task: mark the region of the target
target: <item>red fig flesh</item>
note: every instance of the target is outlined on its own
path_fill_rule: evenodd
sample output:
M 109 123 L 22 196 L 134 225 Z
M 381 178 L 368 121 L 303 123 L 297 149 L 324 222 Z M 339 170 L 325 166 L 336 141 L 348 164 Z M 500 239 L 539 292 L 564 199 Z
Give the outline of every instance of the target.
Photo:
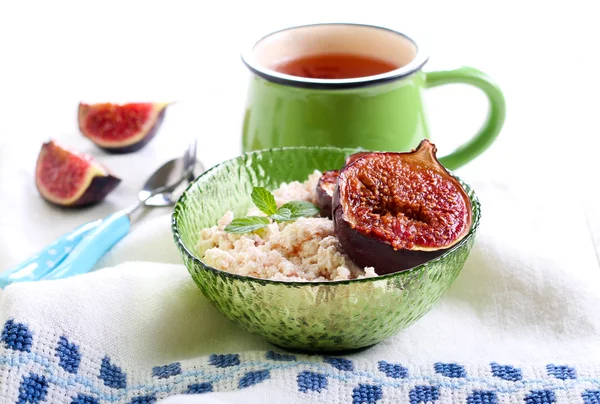
M 108 103 L 98 104 L 88 104 L 80 103 L 78 113 L 80 131 L 97 145 L 108 152 L 117 153 L 127 153 L 137 151 L 146 145 L 156 134 L 162 123 L 168 103 L 132 103 L 120 105 Z
M 361 267 L 372 266 L 379 275 L 411 268 L 437 257 L 464 238 L 471 227 L 471 208 L 470 199 L 458 181 L 444 169 L 435 157 L 436 147 L 425 139 L 414 152 L 406 153 L 372 153 L 358 159 L 341 171 L 333 201 L 333 217 L 337 236 L 344 250 L 355 263 Z
M 42 197 L 49 202 L 57 205 L 71 207 L 91 205 L 102 200 L 120 183 L 120 179 L 113 176 L 103 167 L 87 155 L 62 147 L 53 141 L 43 144 L 37 161 L 36 170 L 36 185 Z
M 316 191 L 316 204 L 321 210 L 321 216 L 325 217 L 332 218 L 332 201 L 340 170 L 332 170 L 324 172 L 319 180 Z M 371 152 L 360 152 L 352 155 L 347 158 L 344 166 L 351 164 L 359 158 L 370 153 Z

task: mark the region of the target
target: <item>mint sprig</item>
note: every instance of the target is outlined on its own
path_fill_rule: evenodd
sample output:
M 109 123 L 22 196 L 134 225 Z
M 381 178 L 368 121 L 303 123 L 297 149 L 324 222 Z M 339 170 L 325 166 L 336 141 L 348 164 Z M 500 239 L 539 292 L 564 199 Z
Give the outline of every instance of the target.
M 258 216 L 248 216 L 235 219 L 226 226 L 224 230 L 229 233 L 240 234 L 249 233 L 268 226 L 273 219 L 276 222 L 290 222 L 302 217 L 310 217 L 319 213 L 319 209 L 310 202 L 302 201 L 292 201 L 285 204 L 278 208 L 272 193 L 262 187 L 254 187 L 251 196 L 253 203 L 261 212 L 265 213 L 268 217 Z

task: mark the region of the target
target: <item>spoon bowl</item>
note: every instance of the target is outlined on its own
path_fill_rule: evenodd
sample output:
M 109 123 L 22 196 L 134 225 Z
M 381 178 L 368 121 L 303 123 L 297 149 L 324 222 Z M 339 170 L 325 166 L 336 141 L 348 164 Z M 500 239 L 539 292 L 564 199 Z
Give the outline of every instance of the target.
M 177 182 L 185 168 L 185 159 L 182 157 L 170 160 L 162 166 L 150 176 L 144 185 L 142 190 L 138 194 L 139 201 L 144 203 L 145 207 L 160 207 L 173 206 L 177 200 L 179 195 L 183 190 L 178 187 L 173 191 L 169 192 L 167 191 L 152 195 L 152 191 L 164 185 L 161 184 L 173 184 Z M 191 169 L 191 178 L 195 178 L 196 174 L 203 172 L 204 168 L 201 162 L 197 162 Z

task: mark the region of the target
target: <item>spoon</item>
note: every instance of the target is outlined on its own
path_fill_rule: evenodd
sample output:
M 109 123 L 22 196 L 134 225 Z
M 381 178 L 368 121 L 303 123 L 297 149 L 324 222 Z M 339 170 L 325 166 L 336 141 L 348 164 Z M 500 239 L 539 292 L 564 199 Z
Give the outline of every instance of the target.
M 161 207 L 174 205 L 177 199 L 173 197 L 173 192 L 164 192 L 151 195 L 154 189 L 160 188 L 161 184 L 171 184 L 176 182 L 179 178 L 182 172 L 189 166 L 191 170 L 187 181 L 190 182 L 194 179 L 196 175 L 204 171 L 202 163 L 196 160 L 195 152 L 196 148 L 194 142 L 189 162 L 185 162 L 185 156 L 171 160 L 163 165 L 150 176 L 138 195 L 139 202 L 144 201 L 144 206 L 149 207 Z
M 44 279 L 57 279 L 88 272 L 105 253 L 129 232 L 133 213 L 144 206 L 153 207 L 171 206 L 176 202 L 173 193 L 181 184 L 194 178 L 194 170 L 196 166 L 196 142 L 194 141 L 188 148 L 183 156 L 166 162 L 149 177 L 138 195 L 139 202 L 135 205 L 101 219 L 87 223 L 66 234 L 31 258 L 0 274 L 0 289 L 17 282 L 34 281 Z M 203 171 L 202 165 L 198 164 Z

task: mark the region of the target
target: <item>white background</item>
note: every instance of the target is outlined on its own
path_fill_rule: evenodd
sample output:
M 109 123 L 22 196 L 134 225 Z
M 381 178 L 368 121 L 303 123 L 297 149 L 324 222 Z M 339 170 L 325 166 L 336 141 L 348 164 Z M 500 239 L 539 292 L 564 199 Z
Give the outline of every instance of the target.
M 116 2 L 0 2 L 0 270 L 19 262 L 58 236 L 85 221 L 101 217 L 132 202 L 144 178 L 162 162 L 178 153 L 190 137 L 200 140 L 199 155 L 207 167 L 239 154 L 241 121 L 248 75 L 238 56 L 243 46 L 263 33 L 291 25 L 318 22 L 360 22 L 387 26 L 425 38 L 432 57 L 425 70 L 448 69 L 468 64 L 492 75 L 505 92 L 508 111 L 506 125 L 497 142 L 481 157 L 458 172 L 466 178 L 507 183 L 526 182 L 546 190 L 551 205 L 553 192 L 572 195 L 571 206 L 556 206 L 556 220 L 569 220 L 569 211 L 587 204 L 591 230 L 600 231 L 595 195 L 600 184 L 597 152 L 600 132 L 599 29 L 598 15 L 589 2 L 375 1 L 318 1 L 274 1 L 212 2 Z M 83 211 L 63 211 L 44 204 L 35 191 L 33 172 L 40 144 L 49 137 L 94 155 L 124 180 L 103 204 Z M 143 151 L 127 156 L 109 156 L 98 150 L 77 132 L 76 112 L 78 101 L 105 101 L 176 100 L 158 136 Z M 480 125 L 486 112 L 485 98 L 475 90 L 458 85 L 431 90 L 427 95 L 432 137 L 443 154 L 471 135 Z M 527 215 L 527 201 L 523 199 L 523 215 Z

